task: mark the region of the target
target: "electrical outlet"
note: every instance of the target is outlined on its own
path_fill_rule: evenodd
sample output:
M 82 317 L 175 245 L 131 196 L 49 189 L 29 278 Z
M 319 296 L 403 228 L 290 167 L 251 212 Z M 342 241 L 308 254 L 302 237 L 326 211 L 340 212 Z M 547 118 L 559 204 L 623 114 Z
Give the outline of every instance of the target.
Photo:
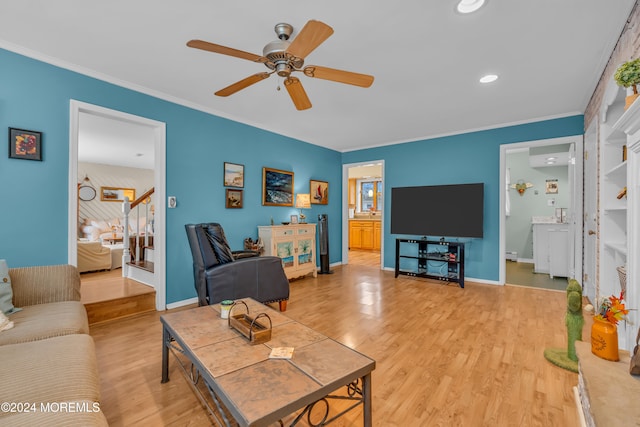
M 175 196 L 169 196 L 168 199 L 168 208 L 175 208 L 177 204 L 177 201 Z

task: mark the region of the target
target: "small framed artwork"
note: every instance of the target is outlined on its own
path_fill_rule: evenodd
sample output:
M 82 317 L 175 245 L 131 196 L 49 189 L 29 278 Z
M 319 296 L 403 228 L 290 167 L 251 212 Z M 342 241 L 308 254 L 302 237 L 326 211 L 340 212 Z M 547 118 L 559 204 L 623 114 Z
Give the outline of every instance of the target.
M 317 204 L 328 205 L 328 182 L 315 180 L 310 180 L 310 186 L 311 204 Z
M 225 208 L 243 208 L 243 190 L 237 189 L 226 189 L 226 199 Z
M 100 187 L 100 200 L 107 202 L 123 202 L 125 197 L 128 197 L 130 203 L 131 202 L 135 201 L 135 189 L 129 188 L 107 187 Z
M 224 186 L 229 187 L 233 187 L 244 188 L 244 165 L 224 162 Z
M 267 206 L 293 206 L 294 173 L 286 171 L 263 167 L 262 205 Z
M 296 214 L 290 216 L 290 223 L 293 224 L 298 224 L 298 215 L 294 215 Z
M 556 179 L 552 179 L 550 180 L 546 180 L 546 194 L 557 194 L 558 192 L 558 180 Z
M 9 128 L 9 158 L 42 161 L 42 132 L 31 131 L 13 128 Z

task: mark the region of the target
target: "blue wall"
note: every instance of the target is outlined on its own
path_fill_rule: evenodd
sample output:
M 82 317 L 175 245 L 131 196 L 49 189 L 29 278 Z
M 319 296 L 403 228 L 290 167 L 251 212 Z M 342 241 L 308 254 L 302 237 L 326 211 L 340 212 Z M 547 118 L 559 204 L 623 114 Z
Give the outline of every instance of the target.
M 344 153 L 342 157 L 343 164 L 381 160 L 385 161 L 384 189 L 385 193 L 384 212 L 384 240 L 385 248 L 384 266 L 390 268 L 395 267 L 395 238 L 402 236 L 390 235 L 391 188 L 395 187 L 483 182 L 485 184 L 484 235 L 483 239 L 457 239 L 467 242 L 466 253 L 465 276 L 473 278 L 494 281 L 499 280 L 499 223 L 500 145 L 504 144 L 583 134 L 583 115 L 570 117 L 432 139 Z
M 295 208 L 261 206 L 262 167 L 270 167 L 294 172 L 295 193 L 309 191 L 309 179 L 328 181 L 331 189 L 329 205 L 315 205 L 306 214 L 310 222 L 315 222 L 319 213 L 326 213 L 335 218 L 340 216 L 341 192 L 341 157 L 340 153 L 184 107 L 0 49 L 0 130 L 12 127 L 43 132 L 43 162 L 10 159 L 4 154 L 0 155 L 0 258 L 6 259 L 11 267 L 67 263 L 68 228 L 69 101 L 73 99 L 167 123 L 166 174 L 167 195 L 177 196 L 178 208 L 166 211 L 167 261 L 167 304 L 194 297 L 191 256 L 183 224 L 193 222 L 216 221 L 222 224 L 233 249 L 241 249 L 244 237 L 257 238 L 257 225 L 268 225 L 272 216 L 276 223 L 287 220 L 289 215 L 299 213 Z M 224 161 L 245 164 L 244 209 L 224 209 L 225 191 L 222 182 Z M 340 262 L 341 223 L 333 220 L 330 224 L 331 263 Z M 299 114 L 292 109 L 291 115 Z
M 0 258 L 5 258 L 13 267 L 62 263 L 67 263 L 69 102 L 73 99 L 167 123 L 167 194 L 178 197 L 178 208 L 167 210 L 167 303 L 194 297 L 190 252 L 184 230 L 184 223 L 210 221 L 222 222 L 233 249 L 240 249 L 244 237 L 257 237 L 257 225 L 268 225 L 272 216 L 276 223 L 287 220 L 290 214 L 299 213 L 293 208 L 261 206 L 261 173 L 264 166 L 295 172 L 295 192 L 308 192 L 309 179 L 329 181 L 330 203 L 324 206 L 315 205 L 306 215 L 314 223 L 319 213 L 327 213 L 332 219 L 341 217 L 341 164 L 383 159 L 385 163 L 385 268 L 394 266 L 394 236 L 390 235 L 390 188 L 401 186 L 485 182 L 485 238 L 468 241 L 466 276 L 486 280 L 499 280 L 499 148 L 501 144 L 583 134 L 583 115 L 351 152 L 343 154 L 181 106 L 53 66 L 0 49 L 0 130 L 14 127 L 43 132 L 43 162 L 15 160 L 0 154 Z M 224 209 L 223 165 L 224 161 L 245 164 L 244 209 Z M 341 262 L 341 221 L 330 221 L 330 263 Z

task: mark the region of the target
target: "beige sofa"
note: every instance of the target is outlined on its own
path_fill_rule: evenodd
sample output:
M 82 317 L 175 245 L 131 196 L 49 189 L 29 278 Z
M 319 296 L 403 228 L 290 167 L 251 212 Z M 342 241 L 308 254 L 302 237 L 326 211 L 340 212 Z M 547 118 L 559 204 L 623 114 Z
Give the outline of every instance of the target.
M 86 311 L 80 300 L 80 277 L 77 269 L 69 265 L 17 268 L 9 270 L 13 295 L 13 305 L 23 310 L 8 316 L 15 326 L 11 329 L 0 332 L 0 402 L 9 402 L 9 406 L 0 411 L 0 425 L 13 426 L 52 425 L 104 426 L 108 425 L 100 406 L 100 388 L 94 343 L 90 336 Z
M 78 241 L 77 248 L 78 271 L 81 273 L 92 271 L 108 270 L 112 269 L 112 257 L 110 249 L 102 245 L 101 241 Z

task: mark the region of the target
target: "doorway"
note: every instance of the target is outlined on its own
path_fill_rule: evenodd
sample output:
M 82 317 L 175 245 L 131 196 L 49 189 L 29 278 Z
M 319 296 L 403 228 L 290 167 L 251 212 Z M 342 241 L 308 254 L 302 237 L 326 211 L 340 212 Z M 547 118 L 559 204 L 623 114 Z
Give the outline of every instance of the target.
M 500 283 L 504 283 L 560 290 L 565 290 L 567 278 L 582 277 L 582 168 L 583 136 L 577 136 L 502 145 L 500 155 L 501 181 L 500 204 Z M 558 251 L 558 246 L 544 242 L 548 235 L 561 241 L 562 249 Z M 523 165 L 519 171 L 508 168 L 510 157 L 520 159 L 510 165 Z M 560 256 L 544 251 L 551 246 Z M 554 266 L 560 275 L 549 270 L 550 261 Z M 543 164 L 554 160 L 556 164 Z
M 154 233 L 154 272 L 151 279 L 156 292 L 155 305 L 157 310 L 164 310 L 166 306 L 166 264 L 165 255 L 166 251 L 165 226 L 165 196 L 166 192 L 165 183 L 166 133 L 164 123 L 82 102 L 71 100 L 70 107 L 69 174 L 69 206 L 68 215 L 69 221 L 68 262 L 73 265 L 77 265 L 78 255 L 77 251 L 78 233 L 78 163 L 79 135 L 82 124 L 80 119 L 83 115 L 86 117 L 99 118 L 116 123 L 126 123 L 126 126 L 143 127 L 153 141 L 153 185 L 155 189 L 155 211 L 153 227 Z
M 383 230 L 384 194 L 384 161 L 375 161 L 343 165 L 343 247 L 342 254 L 343 264 L 360 265 L 383 269 Z

